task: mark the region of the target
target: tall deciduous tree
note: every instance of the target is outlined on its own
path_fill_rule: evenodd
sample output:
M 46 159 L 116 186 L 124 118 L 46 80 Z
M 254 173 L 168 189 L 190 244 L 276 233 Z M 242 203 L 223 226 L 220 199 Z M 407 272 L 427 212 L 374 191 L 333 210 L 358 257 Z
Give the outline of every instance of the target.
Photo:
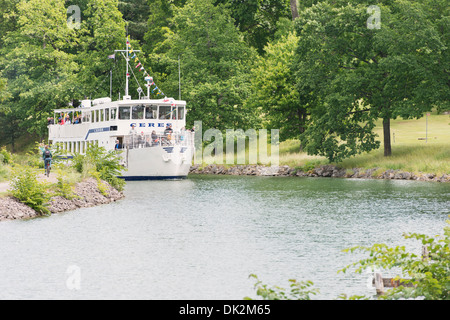
M 173 18 L 175 10 L 184 6 L 187 0 L 175 0 L 171 1 L 161 0 L 148 0 L 149 12 L 149 16 L 147 24 L 147 30 L 144 37 L 144 43 L 143 48 L 148 54 L 157 53 L 161 51 L 160 45 L 165 39 L 165 35 L 171 27 L 171 22 Z
M 215 0 L 215 4 L 226 4 L 230 9 L 230 13 L 235 20 L 235 24 L 244 35 L 247 42 L 253 47 L 257 49 L 260 54 L 262 54 L 265 45 L 274 38 L 274 35 L 277 30 L 277 22 L 282 18 L 292 18 L 291 7 L 289 0 L 248 0 L 244 1 L 224 0 Z
M 258 110 L 258 113 L 262 115 L 266 121 L 265 126 L 271 129 L 280 129 L 280 139 L 299 138 L 305 129 L 307 116 L 306 103 L 299 94 L 297 89 L 295 73 L 293 71 L 292 64 L 295 52 L 298 45 L 298 38 L 293 31 L 268 44 L 265 48 L 265 54 L 257 59 L 256 65 L 251 74 L 252 93 L 247 102 L 248 105 Z
M 443 96 L 435 93 L 447 90 L 441 81 L 435 79 L 434 73 L 439 72 L 440 62 L 448 47 L 431 21 L 420 3 L 400 0 L 386 2 L 390 4 L 384 7 L 379 0 L 379 7 L 382 13 L 381 28 L 373 28 L 368 23 L 368 3 L 354 5 L 343 1 L 323 1 L 303 11 L 297 21 L 297 32 L 299 39 L 296 68 L 300 95 L 313 97 L 310 122 L 306 131 L 301 138 L 309 153 L 323 155 L 334 161 L 376 148 L 380 145 L 373 131 L 377 119 L 383 119 L 383 141 L 385 157 L 391 155 L 390 120 L 399 117 L 407 119 L 422 117 L 423 113 L 432 109 L 434 105 L 443 102 Z
M 162 84 L 165 93 L 169 93 L 173 97 L 178 97 L 179 82 L 178 71 L 178 57 L 181 61 L 181 70 L 182 98 L 188 101 L 190 114 L 189 121 L 200 120 L 204 121 L 204 128 L 215 127 L 219 129 L 236 128 L 244 128 L 248 126 L 252 117 L 251 111 L 244 109 L 243 103 L 249 92 L 248 85 L 249 80 L 250 64 L 255 54 L 253 50 L 247 46 L 235 25 L 228 9 L 222 5 L 214 6 L 211 0 L 189 0 L 185 6 L 176 10 L 172 22 L 172 29 L 167 33 L 163 46 L 167 51 L 160 57 L 162 62 L 165 63 L 167 76 Z
M 118 2 L 118 9 L 122 14 L 124 19 L 128 26 L 128 33 L 132 39 L 135 39 L 141 42 L 143 41 L 147 28 L 148 19 L 150 14 L 150 8 L 147 0 L 123 0 Z
M 121 13 L 118 9 L 118 0 L 91 0 L 86 4 L 86 8 L 83 11 L 83 19 L 80 30 L 78 30 L 80 40 L 77 49 L 76 61 L 80 66 L 80 70 L 77 74 L 76 80 L 78 85 L 76 94 L 80 98 L 86 96 L 93 99 L 95 98 L 109 96 L 110 88 L 109 78 L 110 74 L 110 70 L 116 68 L 108 57 L 113 54 L 115 50 L 125 49 L 126 39 L 126 31 L 125 24 Z M 120 78 L 115 78 L 114 87 L 118 89 Z
M 76 42 L 76 34 L 67 25 L 66 9 L 62 0 L 48 0 L 44 1 L 30 0 L 18 2 L 13 18 L 17 29 L 8 31 L 3 38 L 3 45 L 1 49 L 0 68 L 4 77 L 8 79 L 9 89 L 11 97 L 5 104 L 5 111 L 10 119 L 21 119 L 19 128 L 16 121 L 7 122 L 17 127 L 11 129 L 18 131 L 23 130 L 43 136 L 45 133 L 46 119 L 52 109 L 63 106 L 70 98 L 72 73 L 78 69 L 72 55 L 66 51 Z

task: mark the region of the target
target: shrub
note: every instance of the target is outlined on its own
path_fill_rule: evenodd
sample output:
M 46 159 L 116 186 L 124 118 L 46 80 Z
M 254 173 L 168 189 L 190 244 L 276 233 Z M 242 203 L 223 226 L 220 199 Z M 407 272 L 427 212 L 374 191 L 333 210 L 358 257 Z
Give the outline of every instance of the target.
M 2 147 L 0 150 L 0 154 L 1 156 L 0 160 L 4 163 L 7 164 L 11 164 L 12 160 L 12 155 L 6 149 L 6 147 Z
M 269 287 L 261 282 L 255 274 L 251 274 L 249 277 L 256 279 L 255 288 L 257 291 L 257 295 L 262 297 L 265 300 L 311 300 L 311 295 L 315 295 L 319 292 L 318 289 L 309 289 L 314 284 L 310 281 L 303 281 L 299 282 L 294 279 L 289 280 L 290 284 L 290 291 L 278 286 Z M 245 297 L 246 300 L 252 300 L 248 297 Z
M 360 273 L 369 266 L 384 269 L 388 269 L 401 268 L 400 274 L 410 278 L 401 280 L 406 284 L 412 284 L 412 287 L 402 286 L 389 290 L 380 298 L 387 299 L 410 298 L 422 298 L 428 300 L 446 300 L 450 299 L 450 223 L 448 219 L 447 225 L 444 229 L 444 236 L 439 236 L 431 237 L 421 234 L 404 234 L 405 239 L 415 239 L 421 241 L 422 245 L 426 247 L 429 253 L 428 257 L 424 257 L 406 251 L 404 246 L 399 246 L 391 248 L 384 244 L 376 244 L 371 247 L 364 247 L 358 246 L 344 250 L 348 252 L 361 251 L 369 253 L 369 258 L 361 260 L 346 267 L 340 271 L 344 272 L 351 267 L 357 267 L 355 271 Z
M 71 200 L 79 197 L 74 193 L 73 187 L 73 183 L 70 183 L 64 171 L 60 169 L 58 169 L 58 175 L 57 179 L 58 181 L 56 184 L 56 190 L 55 194 L 69 200 Z
M 16 198 L 21 202 L 30 207 L 39 213 L 49 215 L 50 211 L 46 207 L 46 205 L 50 199 L 50 195 L 46 191 L 49 185 L 38 180 L 36 171 L 27 167 L 19 167 L 14 170 L 13 174 L 13 178 L 11 182 L 11 189 L 9 190 L 15 198 Z
M 99 174 L 99 178 L 105 181 L 118 190 L 122 191 L 126 182 L 119 178 L 125 168 L 120 165 L 120 158 L 116 151 L 106 151 L 105 148 L 94 145 L 91 145 L 87 150 L 85 155 L 79 154 L 75 155 L 72 162 L 73 167 L 80 173 L 84 175 L 92 175 L 92 172 L 96 172 Z
M 97 180 L 97 185 L 98 189 L 103 196 L 107 197 L 108 195 L 108 190 L 107 186 L 103 183 L 99 173 L 95 171 L 91 171 L 90 174 L 91 176 Z

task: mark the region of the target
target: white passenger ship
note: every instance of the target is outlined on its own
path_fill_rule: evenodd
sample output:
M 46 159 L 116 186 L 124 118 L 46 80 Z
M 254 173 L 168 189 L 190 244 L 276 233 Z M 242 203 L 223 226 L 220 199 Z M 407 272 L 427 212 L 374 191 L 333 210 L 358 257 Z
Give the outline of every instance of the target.
M 188 177 L 194 153 L 194 144 L 193 133 L 185 129 L 186 123 L 186 102 L 170 98 L 158 99 L 150 99 L 150 85 L 148 85 L 148 95 L 141 99 L 133 100 L 128 94 L 128 77 L 127 75 L 125 93 L 122 100 L 114 101 L 110 98 L 104 98 L 92 100 L 84 100 L 78 108 L 54 110 L 54 124 L 49 124 L 49 144 L 61 146 L 67 154 L 79 153 L 84 154 L 90 145 L 95 144 L 108 150 L 115 150 L 122 156 L 122 165 L 126 168 L 122 177 L 126 180 L 176 179 Z M 126 56 L 128 73 L 129 52 L 127 44 Z M 69 121 L 57 121 L 61 116 L 68 117 Z

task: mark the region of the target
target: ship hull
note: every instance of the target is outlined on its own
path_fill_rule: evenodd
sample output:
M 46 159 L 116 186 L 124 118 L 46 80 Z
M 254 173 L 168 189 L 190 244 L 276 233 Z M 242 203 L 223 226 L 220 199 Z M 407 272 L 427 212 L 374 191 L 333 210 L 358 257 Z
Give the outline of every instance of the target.
M 189 173 L 193 156 L 192 147 L 176 146 L 154 146 L 156 147 L 125 149 L 122 154 L 124 165 L 126 169 L 123 173 L 121 178 L 127 181 L 156 180 L 182 179 L 187 178 Z

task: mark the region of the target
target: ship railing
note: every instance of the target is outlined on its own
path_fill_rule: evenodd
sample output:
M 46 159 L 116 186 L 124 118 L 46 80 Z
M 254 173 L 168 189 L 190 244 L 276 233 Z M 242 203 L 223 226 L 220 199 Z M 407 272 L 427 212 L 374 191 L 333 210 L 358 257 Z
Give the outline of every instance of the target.
M 123 141 L 121 148 L 124 149 L 151 148 L 160 146 L 165 147 L 177 146 L 186 147 L 193 145 L 193 133 L 188 131 L 176 133 L 158 134 L 133 134 L 124 136 Z

